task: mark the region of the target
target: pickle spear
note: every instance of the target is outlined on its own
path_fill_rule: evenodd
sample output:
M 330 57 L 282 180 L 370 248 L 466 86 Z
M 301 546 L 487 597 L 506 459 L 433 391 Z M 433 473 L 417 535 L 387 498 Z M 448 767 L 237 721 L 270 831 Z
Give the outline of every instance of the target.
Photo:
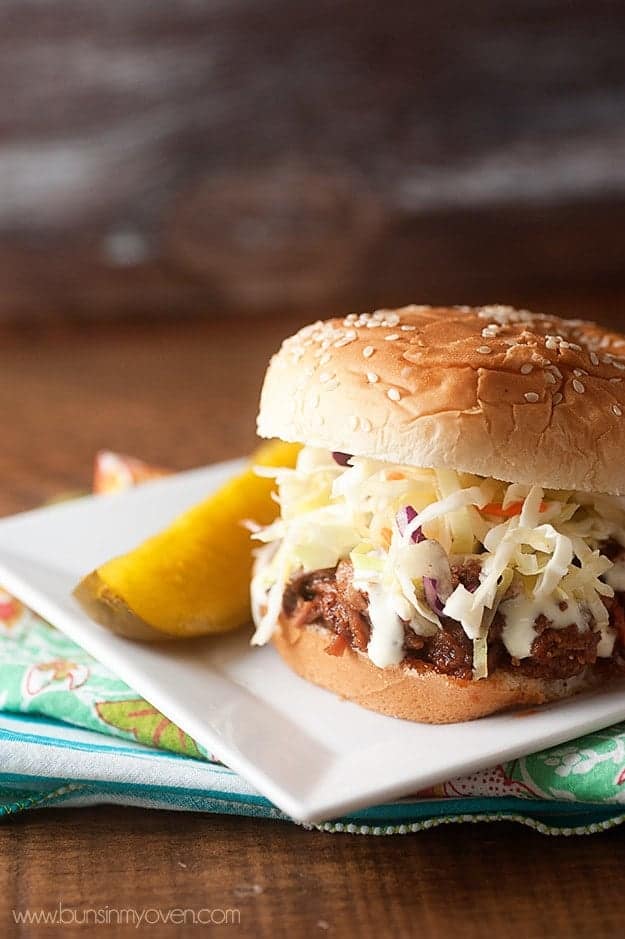
M 162 640 L 228 632 L 250 621 L 249 585 L 251 576 L 253 543 L 242 521 L 250 519 L 262 525 L 270 523 L 277 516 L 277 507 L 271 496 L 273 480 L 254 475 L 253 465 L 293 467 L 300 446 L 271 440 L 252 455 L 248 468 L 227 482 L 206 499 L 177 518 L 170 526 L 127 553 L 108 561 L 86 576 L 74 590 L 74 595 L 89 616 L 118 635 L 139 640 Z

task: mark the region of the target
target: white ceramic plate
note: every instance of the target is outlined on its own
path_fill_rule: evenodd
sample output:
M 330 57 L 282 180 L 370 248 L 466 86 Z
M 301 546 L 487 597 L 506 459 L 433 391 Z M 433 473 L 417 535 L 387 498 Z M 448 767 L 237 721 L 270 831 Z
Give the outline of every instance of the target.
M 525 714 L 505 714 L 465 724 L 438 726 L 417 725 L 372 714 L 309 684 L 290 672 L 271 647 L 251 649 L 248 632 L 215 639 L 200 639 L 160 644 L 142 644 L 118 638 L 88 619 L 70 594 L 80 577 L 111 556 L 127 550 L 168 523 L 177 514 L 198 501 L 240 467 L 237 461 L 173 476 L 120 494 L 86 498 L 0 520 L 0 584 L 98 658 L 156 707 L 240 774 L 285 812 L 299 821 L 322 821 L 373 804 L 408 795 L 418 789 L 591 732 L 625 718 L 625 683 Z

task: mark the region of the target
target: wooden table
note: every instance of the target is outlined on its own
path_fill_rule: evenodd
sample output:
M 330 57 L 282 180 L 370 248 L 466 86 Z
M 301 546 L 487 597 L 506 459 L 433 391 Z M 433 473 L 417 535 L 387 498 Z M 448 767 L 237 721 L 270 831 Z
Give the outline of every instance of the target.
M 625 903 L 621 896 L 620 871 L 625 843 L 625 828 L 587 838 L 549 838 L 512 825 L 460 825 L 402 837 L 378 838 L 308 832 L 294 825 L 248 819 L 104 807 L 85 810 L 45 810 L 15 818 L 0 827 L 0 935 L 11 935 L 12 908 L 65 906 L 239 909 L 241 925 L 230 927 L 241 936 L 386 936 L 615 936 L 625 929 Z M 0 347 L 0 412 L 3 416 L 0 450 L 0 513 L 30 507 L 63 490 L 88 489 L 94 451 L 103 447 L 129 452 L 176 469 L 226 458 L 249 450 L 254 440 L 253 420 L 262 373 L 269 353 L 295 322 L 275 319 L 187 324 L 60 328 L 5 334 Z M 618 308 L 585 309 L 618 322 Z M 163 935 L 185 935 L 173 925 L 161 931 Z M 566 297 L 550 309 L 567 310 Z

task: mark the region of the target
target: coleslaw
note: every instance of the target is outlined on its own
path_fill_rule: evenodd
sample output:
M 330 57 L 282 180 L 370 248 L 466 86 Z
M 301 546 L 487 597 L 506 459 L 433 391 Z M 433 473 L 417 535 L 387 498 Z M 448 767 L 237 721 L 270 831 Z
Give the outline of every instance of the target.
M 406 625 L 420 636 L 434 636 L 446 616 L 459 622 L 473 644 L 473 678 L 487 677 L 488 631 L 498 611 L 504 619 L 502 642 L 516 660 L 531 655 L 536 621 L 542 614 L 555 629 L 575 624 L 580 631 L 591 629 L 599 632 L 598 656 L 611 656 L 615 640 L 604 599 L 615 595 L 609 579 L 612 562 L 600 552 L 603 544 L 612 539 L 625 547 L 625 497 L 526 486 L 454 471 L 403 466 L 304 446 L 293 469 L 257 468 L 262 475 L 275 477 L 281 516 L 271 525 L 253 534 L 260 543 L 252 585 L 252 603 L 256 629 L 252 643 L 267 643 L 277 625 L 286 586 L 294 575 L 334 567 L 342 560 L 352 561 L 354 586 L 368 596 L 371 631 L 368 655 L 381 668 L 399 663 L 403 657 L 403 630 Z M 479 584 L 473 592 L 452 577 L 453 566 L 471 559 L 480 564 Z

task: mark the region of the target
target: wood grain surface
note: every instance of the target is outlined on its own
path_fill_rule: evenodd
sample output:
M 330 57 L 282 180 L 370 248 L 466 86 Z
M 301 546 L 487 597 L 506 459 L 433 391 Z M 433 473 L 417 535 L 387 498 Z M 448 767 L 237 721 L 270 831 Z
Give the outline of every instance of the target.
M 507 295 L 520 281 L 583 286 L 617 283 L 622 273 L 625 212 L 625 6 L 617 0 L 537 0 L 417 3 L 406 0 L 318 0 L 314 4 L 275 0 L 150 0 L 118 0 L 86 5 L 83 0 L 3 0 L 0 13 L 0 319 L 230 312 L 317 308 L 399 302 L 408 292 L 432 292 L 452 285 L 470 302 L 488 289 Z
M 56 907 L 61 899 L 66 907 L 239 909 L 241 922 L 218 930 L 233 937 L 362 937 L 366 939 L 479 939 L 487 936 L 516 939 L 621 937 L 625 923 L 625 904 L 617 886 L 625 839 L 624 829 L 584 838 L 551 838 L 508 824 L 467 824 L 396 837 L 367 837 L 310 832 L 291 824 L 239 818 L 100 807 L 81 810 L 42 810 L 0 826 L 0 930 L 8 936 L 13 909 Z M 197 926 L 186 929 L 94 929 L 91 935 L 198 935 Z M 25 935 L 51 935 L 50 927 Z M 67 926 L 58 935 L 74 935 Z M 76 934 L 87 935 L 90 930 L 76 928 Z
M 11 910 L 51 908 L 60 903 L 76 907 L 239 909 L 240 925 L 220 928 L 240 936 L 441 937 L 617 937 L 625 932 L 625 904 L 620 891 L 620 868 L 625 847 L 625 828 L 584 838 L 550 838 L 508 824 L 462 825 L 391 838 L 322 834 L 293 825 L 250 819 L 100 807 L 86 810 L 42 810 L 11 819 L 0 827 L 0 935 L 15 936 Z M 94 450 L 110 446 L 179 469 L 249 451 L 254 439 L 253 421 L 260 382 L 268 355 L 297 322 L 289 317 L 196 324 L 101 327 L 7 332 L 0 337 L 0 412 L 2 416 L 0 511 L 4 513 L 33 506 L 62 490 L 88 488 Z M 594 298 L 551 298 L 542 305 L 556 312 L 569 310 L 622 324 L 620 303 L 600 295 Z M 197 935 L 197 927 L 144 928 L 151 935 Z M 100 927 L 103 935 L 131 935 L 138 930 Z M 22 931 L 24 936 L 56 934 L 53 928 Z M 75 934 L 66 926 L 57 935 Z

